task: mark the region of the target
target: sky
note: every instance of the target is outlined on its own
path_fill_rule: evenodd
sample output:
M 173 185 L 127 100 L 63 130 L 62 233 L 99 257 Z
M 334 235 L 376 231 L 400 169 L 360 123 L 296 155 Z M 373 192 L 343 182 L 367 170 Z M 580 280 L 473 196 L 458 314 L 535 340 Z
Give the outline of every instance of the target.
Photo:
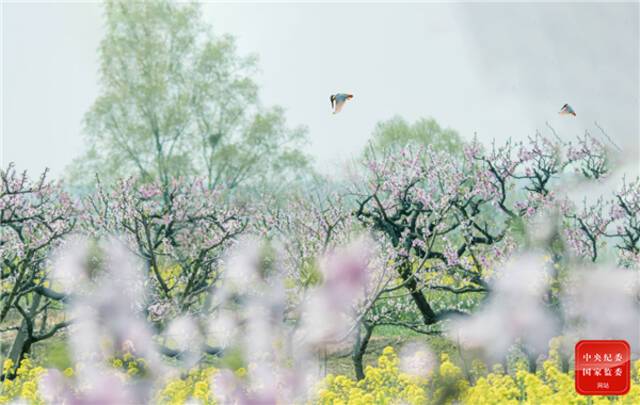
M 411 121 L 424 117 L 434 117 L 442 126 L 454 128 L 467 140 L 476 134 L 483 142 L 503 141 L 509 137 L 523 139 L 539 130 L 545 133 L 547 121 L 566 140 L 588 131 L 599 133 L 593 122 L 598 122 L 637 166 L 640 148 L 639 109 L 639 3 L 594 3 L 417 3 L 397 4 L 279 3 L 275 4 L 203 3 L 203 15 L 217 34 L 226 33 L 236 36 L 240 54 L 256 53 L 259 57 L 260 101 L 266 106 L 284 106 L 289 124 L 307 126 L 309 141 L 306 146 L 321 171 L 332 172 L 342 160 L 358 155 L 365 146 L 377 122 L 399 115 Z M 17 168 L 36 174 L 48 166 L 55 177 L 61 175 L 71 160 L 82 153 L 84 146 L 82 118 L 99 93 L 98 47 L 103 34 L 102 6 L 97 2 L 2 2 L 1 82 L 2 104 L 0 153 L 3 165 L 14 162 Z M 339 91 L 356 95 L 340 114 L 332 115 L 328 96 Z M 567 102 L 578 112 L 576 117 L 561 116 L 556 113 Z

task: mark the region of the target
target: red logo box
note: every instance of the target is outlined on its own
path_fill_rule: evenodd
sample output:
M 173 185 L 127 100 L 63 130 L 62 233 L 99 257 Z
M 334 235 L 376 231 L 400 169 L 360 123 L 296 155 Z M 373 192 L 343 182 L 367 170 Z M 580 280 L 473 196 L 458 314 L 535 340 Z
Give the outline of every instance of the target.
M 624 395 L 630 390 L 630 346 L 625 340 L 580 340 L 575 347 L 575 387 L 577 392 L 582 395 Z

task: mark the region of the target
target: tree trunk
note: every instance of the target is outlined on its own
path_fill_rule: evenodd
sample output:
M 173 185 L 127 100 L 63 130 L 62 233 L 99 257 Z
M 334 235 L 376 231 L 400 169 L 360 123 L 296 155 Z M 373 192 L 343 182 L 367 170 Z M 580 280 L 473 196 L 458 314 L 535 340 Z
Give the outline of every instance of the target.
M 9 358 L 14 362 L 14 370 L 18 368 L 20 363 L 26 354 L 29 353 L 31 346 L 33 342 L 28 330 L 27 322 L 23 317 L 20 328 L 17 333 L 9 353 Z M 33 326 L 33 322 L 41 299 L 41 294 L 33 294 L 33 297 L 31 305 L 27 313 L 31 320 Z
M 528 364 L 528 369 L 530 373 L 535 373 L 537 369 L 537 362 L 538 356 L 528 351 L 525 353 L 527 354 Z
M 364 336 L 361 335 L 360 327 L 356 328 L 356 337 L 353 348 L 352 357 L 353 362 L 356 376 L 357 380 L 361 380 L 365 378 L 363 363 L 363 358 L 365 353 L 372 334 L 373 330 L 375 326 L 369 324 L 363 320 L 361 325 L 364 326 L 365 332 Z
M 431 325 L 437 322 L 437 316 L 426 299 L 422 291 L 418 288 L 418 284 L 413 276 L 413 274 L 410 262 L 406 261 L 400 269 L 400 274 L 403 280 L 406 284 L 406 288 L 410 291 L 410 294 L 423 318 L 425 325 Z

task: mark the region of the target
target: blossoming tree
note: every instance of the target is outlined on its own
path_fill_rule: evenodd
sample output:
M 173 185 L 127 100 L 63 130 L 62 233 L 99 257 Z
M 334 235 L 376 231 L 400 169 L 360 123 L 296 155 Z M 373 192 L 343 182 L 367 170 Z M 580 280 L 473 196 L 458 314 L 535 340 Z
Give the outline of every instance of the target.
M 69 324 L 65 319 L 49 326 L 47 314 L 63 296 L 50 289 L 47 268 L 47 260 L 50 252 L 62 243 L 62 239 L 74 229 L 76 222 L 76 210 L 70 198 L 62 189 L 61 185 L 47 180 L 46 170 L 36 181 L 30 181 L 26 173 L 18 174 L 12 164 L 5 170 L 0 171 L 0 267 L 2 281 L 0 291 L 0 323 L 5 331 L 14 330 L 16 334 L 9 356 L 16 365 L 30 349 L 31 345 L 51 337 L 58 331 Z
M 133 179 L 119 180 L 113 187 L 99 187 L 97 193 L 87 198 L 84 203 L 85 211 L 83 226 L 88 233 L 99 237 L 115 235 L 121 238 L 131 250 L 144 261 L 153 287 L 149 310 L 151 318 L 157 320 L 187 311 L 202 311 L 206 305 L 202 298 L 220 277 L 219 260 L 222 252 L 236 236 L 244 230 L 246 223 L 240 209 L 230 207 L 225 203 L 220 189 L 211 190 L 200 181 L 189 183 L 175 179 L 166 189 L 155 183 L 138 185 Z
M 579 256 L 588 258 L 591 262 L 595 262 L 603 253 L 607 253 L 607 247 L 614 246 L 617 251 L 619 264 L 625 267 L 638 267 L 640 263 L 640 178 L 630 181 L 624 180 L 620 188 L 614 191 L 611 198 L 600 197 L 590 203 L 585 199 L 581 204 L 568 203 L 563 206 L 566 225 L 565 236 L 574 252 Z
M 514 247 L 514 230 L 541 208 L 550 206 L 558 197 L 554 187 L 572 166 L 585 177 L 595 179 L 605 176 L 607 172 L 605 148 L 599 141 L 587 135 L 575 144 L 556 141 L 537 134 L 525 142 L 508 141 L 502 146 L 494 146 L 486 152 L 476 140 L 466 146 L 463 160 L 453 160 L 445 153 L 424 149 L 403 150 L 396 154 L 369 157 L 364 182 L 353 189 L 359 200 L 355 215 L 361 222 L 388 240 L 395 250 L 395 263 L 400 285 L 407 290 L 420 314 L 424 325 L 433 325 L 448 315 L 461 312 L 459 308 L 453 307 L 434 309 L 434 304 L 427 299 L 424 291 L 441 291 L 461 296 L 468 294 L 487 292 L 492 264 L 501 261 Z

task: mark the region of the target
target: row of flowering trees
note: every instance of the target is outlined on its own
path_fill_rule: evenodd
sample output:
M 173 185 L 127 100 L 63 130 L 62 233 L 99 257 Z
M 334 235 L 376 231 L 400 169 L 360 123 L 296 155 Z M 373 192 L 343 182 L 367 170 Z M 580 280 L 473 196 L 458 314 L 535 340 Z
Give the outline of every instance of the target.
M 562 228 L 547 238 L 552 262 L 561 263 L 569 253 L 593 262 L 614 256 L 622 267 L 637 268 L 640 257 L 640 180 L 628 180 L 608 197 L 579 202 L 562 191 L 569 185 L 579 187 L 584 179 L 601 182 L 611 176 L 606 146 L 588 134 L 569 144 L 537 134 L 527 141 L 486 148 L 476 141 L 466 144 L 461 158 L 427 148 L 407 148 L 381 155 L 369 154 L 352 183 L 345 187 L 327 185 L 276 199 L 268 196 L 240 203 L 221 188 L 211 189 L 198 180 L 145 183 L 128 178 L 109 185 L 99 184 L 94 193 L 76 200 L 44 176 L 33 182 L 10 167 L 2 172 L 0 190 L 0 258 L 2 265 L 0 316 L 3 335 L 12 337 L 12 344 L 3 350 L 16 366 L 33 345 L 67 329 L 80 330 L 87 313 L 69 309 L 79 302 L 93 302 L 99 317 L 115 314 L 139 327 L 134 337 L 120 323 L 106 324 L 113 334 L 116 349 L 129 341 L 139 350 L 149 340 L 160 355 L 187 362 L 197 361 L 203 356 L 221 356 L 243 336 L 269 341 L 283 350 L 266 359 L 246 342 L 240 346 L 268 369 L 282 369 L 288 357 L 297 356 L 300 370 L 308 369 L 307 359 L 318 357 L 327 343 L 348 340 L 354 343 L 352 356 L 357 377 L 364 378 L 363 356 L 376 326 L 397 325 L 425 334 L 441 333 L 448 318 L 469 315 L 491 293 L 497 276 L 495 271 L 518 247 L 531 242 L 527 226 L 544 214 L 553 216 Z M 103 244 L 79 245 L 68 238 L 73 233 L 97 242 L 109 240 L 136 258 L 142 266 L 113 262 Z M 240 261 L 227 253 L 249 234 L 268 242 L 259 244 Z M 105 281 L 104 276 L 119 266 L 130 266 L 136 274 L 129 283 Z M 340 252 L 342 247 L 364 234 L 370 242 L 356 243 L 351 252 Z M 116 304 L 105 298 L 127 292 L 133 296 Z M 89 329 L 80 340 L 100 339 Z M 95 343 L 77 342 L 77 346 L 97 350 Z M 3 378 L 11 378 L 16 370 L 4 370 Z M 106 326 L 101 317 L 95 325 Z
M 0 323 L 3 335 L 11 331 L 15 331 L 15 339 L 9 349 L 9 356 L 15 359 L 19 359 L 28 352 L 33 344 L 51 337 L 58 331 L 69 325 L 65 320 L 51 322 L 48 317 L 49 313 L 56 308 L 56 302 L 62 300 L 62 295 L 49 289 L 47 265 L 50 252 L 60 245 L 65 237 L 72 232 L 77 222 L 77 211 L 69 195 L 63 192 L 60 185 L 49 182 L 46 178 L 46 171 L 37 181 L 31 181 L 25 173 L 18 174 L 12 165 L 0 173 L 0 249 L 1 271 L 0 306 Z
M 128 250 L 143 261 L 149 296 L 145 298 L 145 314 L 162 329 L 162 320 L 185 312 L 202 310 L 204 303 L 202 298 L 220 277 L 219 259 L 225 247 L 246 228 L 246 218 L 239 211 L 221 203 L 219 192 L 208 189 L 198 182 L 192 183 L 174 181 L 164 189 L 152 184 L 134 184 L 132 179 L 119 181 L 110 188 L 99 186 L 95 194 L 74 202 L 58 183 L 47 182 L 44 174 L 34 185 L 27 179 L 26 174 L 18 175 L 11 166 L 8 171 L 2 173 L 2 227 L 0 240 L 2 263 L 2 307 L 1 314 L 4 332 L 18 330 L 10 355 L 15 365 L 29 351 L 31 344 L 53 336 L 57 331 L 68 326 L 73 320 L 64 319 L 64 310 L 52 315 L 50 310 L 61 310 L 65 304 L 73 299 L 71 287 L 82 281 L 77 274 L 62 275 L 54 280 L 51 276 L 51 255 L 66 243 L 63 238 L 73 233 L 88 236 L 97 240 L 112 237 L 118 238 Z M 73 257 L 68 260 L 85 260 L 90 264 L 100 258 L 95 255 Z M 54 318 L 61 321 L 48 326 Z M 167 348 L 167 354 L 175 354 Z
M 487 150 L 475 141 L 465 146 L 463 159 L 452 159 L 449 154 L 428 149 L 406 149 L 388 156 L 368 156 L 366 178 L 354 191 L 356 203 L 355 218 L 392 247 L 394 267 L 397 279 L 379 293 L 386 305 L 372 306 L 361 320 L 365 333 L 360 342 L 363 351 L 374 327 L 381 324 L 400 324 L 422 333 L 438 333 L 440 322 L 455 315 L 466 315 L 490 292 L 495 269 L 518 248 L 528 244 L 526 226 L 538 216 L 551 216 L 558 210 L 563 217 L 553 219 L 564 223 L 564 234 L 555 241 L 567 240 L 577 255 L 583 255 L 586 249 L 592 253 L 587 256 L 595 262 L 598 250 L 606 250 L 604 239 L 609 239 L 623 266 L 633 267 L 638 265 L 638 181 L 624 184 L 611 200 L 599 199 L 594 203 L 582 202 L 585 207 L 582 211 L 562 189 L 572 182 L 579 184 L 585 180 L 603 180 L 609 173 L 606 146 L 588 134 L 572 143 L 554 141 L 537 134 L 524 142 L 510 142 Z M 556 261 L 561 260 L 561 248 L 552 242 L 549 249 Z M 411 313 L 420 315 L 419 319 L 406 316 Z M 409 297 L 414 304 L 407 308 Z

